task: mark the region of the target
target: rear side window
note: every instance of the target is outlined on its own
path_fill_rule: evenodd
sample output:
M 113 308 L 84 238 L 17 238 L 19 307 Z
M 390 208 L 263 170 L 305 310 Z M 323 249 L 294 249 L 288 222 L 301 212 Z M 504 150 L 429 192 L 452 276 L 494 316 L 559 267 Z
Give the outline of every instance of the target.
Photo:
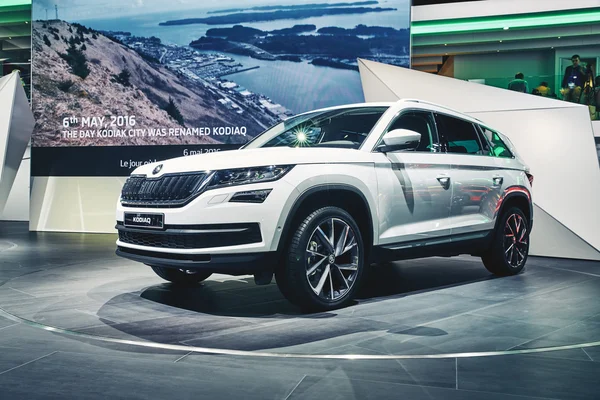
M 484 154 L 481 143 L 474 125 L 467 121 L 441 114 L 436 114 L 436 119 L 438 130 L 443 147 L 444 146 L 447 153 L 452 153 L 473 154 L 480 155 Z
M 497 157 L 508 158 L 512 158 L 513 156 L 508 147 L 505 143 L 496 132 L 482 126 L 480 126 L 485 138 L 489 144 L 489 155 Z

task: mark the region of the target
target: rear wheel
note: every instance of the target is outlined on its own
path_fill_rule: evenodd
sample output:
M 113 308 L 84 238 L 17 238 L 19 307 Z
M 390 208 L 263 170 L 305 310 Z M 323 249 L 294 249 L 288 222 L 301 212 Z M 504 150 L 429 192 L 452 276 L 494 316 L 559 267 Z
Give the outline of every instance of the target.
M 494 237 L 494 241 L 490 249 L 483 255 L 482 259 L 485 266 L 491 273 L 501 276 L 506 276 L 518 274 L 524 267 L 528 256 L 529 244 L 529 224 L 523 212 L 518 207 L 513 207 L 506 211 L 503 215 L 496 229 Z
M 212 273 L 190 270 L 184 270 L 151 266 L 154 272 L 160 277 L 175 284 L 180 285 L 195 285 L 207 279 Z
M 325 207 L 311 213 L 298 225 L 287 250 L 287 262 L 276 271 L 276 281 L 281 291 L 288 300 L 308 311 L 324 311 L 346 306 L 352 301 L 362 279 L 364 268 L 364 247 L 360 231 L 354 219 L 343 209 L 336 207 Z

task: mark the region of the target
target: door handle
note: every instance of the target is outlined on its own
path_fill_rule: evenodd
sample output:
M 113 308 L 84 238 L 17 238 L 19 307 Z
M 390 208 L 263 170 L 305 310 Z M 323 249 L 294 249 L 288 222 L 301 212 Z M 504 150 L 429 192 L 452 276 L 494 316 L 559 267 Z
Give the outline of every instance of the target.
M 448 189 L 450 186 L 450 177 L 446 175 L 441 175 L 437 177 L 437 179 L 444 189 Z
M 503 182 L 503 177 L 501 176 L 494 176 L 493 179 L 493 185 L 496 186 L 501 186 Z

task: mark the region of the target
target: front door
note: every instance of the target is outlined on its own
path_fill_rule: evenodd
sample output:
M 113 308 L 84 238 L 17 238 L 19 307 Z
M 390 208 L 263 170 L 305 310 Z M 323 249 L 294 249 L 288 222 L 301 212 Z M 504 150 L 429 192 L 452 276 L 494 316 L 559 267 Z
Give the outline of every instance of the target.
M 439 238 L 451 234 L 448 222 L 452 195 L 451 174 L 451 166 L 445 154 L 438 152 L 437 137 L 433 115 L 427 111 L 403 111 L 391 124 L 387 130 L 408 129 L 421 133 L 421 141 L 416 151 L 403 151 L 380 153 L 376 156 L 376 167 L 379 190 L 380 232 L 380 245 L 397 244 Z

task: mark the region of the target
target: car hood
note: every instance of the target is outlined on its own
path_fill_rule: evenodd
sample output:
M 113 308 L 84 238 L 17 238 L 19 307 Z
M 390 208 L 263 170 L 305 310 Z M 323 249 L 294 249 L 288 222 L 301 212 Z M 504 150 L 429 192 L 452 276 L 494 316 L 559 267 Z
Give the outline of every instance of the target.
M 197 171 L 216 170 L 275 165 L 290 165 L 324 163 L 359 163 L 372 162 L 372 155 L 367 152 L 351 149 L 323 148 L 300 148 L 279 147 L 273 148 L 244 149 L 203 154 L 176 158 L 144 165 L 133 171 L 134 175 L 144 175 L 158 177 L 165 174 Z M 154 169 L 162 163 L 162 167 L 157 174 L 153 174 Z

